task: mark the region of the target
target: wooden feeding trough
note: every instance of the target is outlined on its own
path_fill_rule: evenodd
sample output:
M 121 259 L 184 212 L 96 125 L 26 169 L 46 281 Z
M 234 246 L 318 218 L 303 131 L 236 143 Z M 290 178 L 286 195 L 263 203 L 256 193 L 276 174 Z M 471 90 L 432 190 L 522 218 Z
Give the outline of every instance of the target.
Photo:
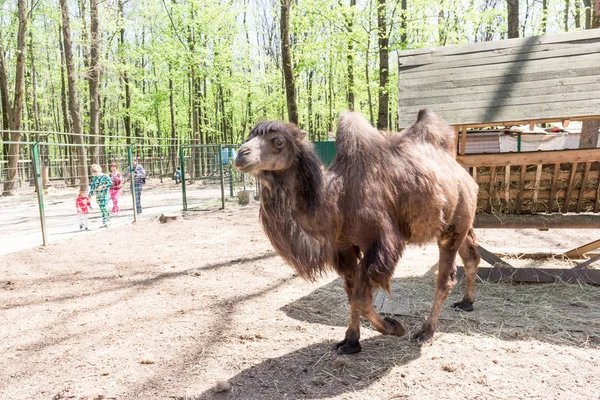
M 600 148 L 587 149 L 485 154 L 465 154 L 469 128 L 475 128 L 529 124 L 531 128 L 537 123 L 562 122 L 565 127 L 573 120 L 600 119 L 600 29 L 577 32 L 447 47 L 399 52 L 399 124 L 404 127 L 412 123 L 419 109 L 428 108 L 442 116 L 456 131 L 457 159 L 472 175 L 479 185 L 478 211 L 475 228 L 492 228 L 581 229 L 600 228 Z M 496 267 L 479 269 L 481 278 L 543 282 L 561 280 L 600 284 L 600 271 L 589 268 L 600 256 L 589 253 L 600 248 L 600 240 L 596 240 L 558 255 L 562 257 L 586 260 L 570 270 L 515 268 L 480 246 L 482 257 Z M 544 254 L 519 254 L 525 257 L 557 256 L 549 251 Z

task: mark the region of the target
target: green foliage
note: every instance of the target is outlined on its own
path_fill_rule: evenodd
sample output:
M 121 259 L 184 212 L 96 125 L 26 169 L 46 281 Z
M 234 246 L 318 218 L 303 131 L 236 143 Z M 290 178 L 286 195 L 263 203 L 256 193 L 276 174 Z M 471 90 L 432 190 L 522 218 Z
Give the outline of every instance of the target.
M 172 95 L 177 137 L 205 143 L 240 142 L 257 120 L 268 118 L 286 119 L 285 94 L 282 81 L 279 32 L 279 2 L 272 0 L 152 0 L 124 1 L 124 19 L 120 14 L 117 0 L 99 2 L 101 70 L 100 92 L 101 104 L 101 130 L 104 135 L 125 135 L 124 116 L 130 116 L 133 135 L 148 138 L 171 137 L 171 99 Z M 377 110 L 378 72 L 377 24 L 374 0 L 359 0 L 353 8 L 348 0 L 298 0 L 291 13 L 293 56 L 300 124 L 315 140 L 327 138 L 339 113 L 348 108 L 348 43 L 353 44 L 355 108 L 371 118 L 370 111 Z M 408 2 L 408 9 L 404 13 L 399 2 L 388 1 L 386 12 L 390 42 L 390 77 L 386 88 L 390 95 L 391 128 L 396 128 L 397 80 L 397 50 L 446 45 L 504 38 L 506 30 L 505 0 L 445 0 L 434 2 L 419 0 Z M 36 92 L 40 130 L 63 131 L 65 126 L 61 109 L 61 56 L 59 43 L 60 11 L 58 0 L 39 0 L 30 17 L 28 40 L 33 53 L 27 57 L 27 82 L 23 129 L 34 129 L 32 58 L 35 66 Z M 89 33 L 82 35 L 84 26 L 90 28 L 88 0 L 82 16 L 81 0 L 71 0 L 69 4 L 80 97 L 85 124 L 84 131 L 89 132 L 89 98 L 85 57 L 89 52 Z M 17 23 L 15 2 L 2 1 L 0 8 L 0 23 L 9 87 L 14 87 L 15 40 Z M 539 3 L 522 3 L 521 8 L 527 7 L 527 19 L 522 15 L 523 30 L 528 34 L 540 33 L 541 13 Z M 563 3 L 553 0 L 549 2 L 548 33 L 563 30 Z M 125 102 L 125 76 L 129 81 L 131 105 L 128 109 Z M 124 29 L 124 44 L 120 43 L 121 29 Z M 348 30 L 347 21 L 353 21 L 352 30 Z M 402 26 L 402 18 L 406 18 L 406 30 Z

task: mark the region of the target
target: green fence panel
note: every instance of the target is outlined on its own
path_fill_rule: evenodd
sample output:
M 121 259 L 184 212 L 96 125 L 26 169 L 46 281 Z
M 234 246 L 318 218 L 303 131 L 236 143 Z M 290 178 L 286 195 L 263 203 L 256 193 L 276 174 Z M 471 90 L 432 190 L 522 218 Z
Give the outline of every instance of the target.
M 336 143 L 333 141 L 327 141 L 325 142 L 314 142 L 314 146 L 317 153 L 320 158 L 325 165 L 329 166 L 333 160 L 336 154 Z

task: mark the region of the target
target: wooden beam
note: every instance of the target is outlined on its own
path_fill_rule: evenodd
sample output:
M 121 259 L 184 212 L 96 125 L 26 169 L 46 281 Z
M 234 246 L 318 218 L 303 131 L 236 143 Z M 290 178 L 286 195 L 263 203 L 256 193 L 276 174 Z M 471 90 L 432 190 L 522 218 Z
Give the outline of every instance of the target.
M 477 248 L 482 259 L 489 263 L 492 267 L 497 268 L 503 268 L 508 267 L 513 268 L 510 264 L 500 258 L 493 253 L 484 248 L 480 245 L 477 245 Z
M 591 242 L 584 245 L 568 251 L 562 254 L 566 257 L 569 258 L 581 258 L 587 253 L 596 249 L 600 248 L 600 240 L 596 240 L 596 241 Z
M 575 162 L 571 164 L 571 173 L 568 182 L 567 190 L 566 195 L 564 200 L 562 212 L 567 213 L 569 209 L 569 204 L 574 181 L 574 179 L 578 164 L 579 163 Z
M 600 255 L 597 255 L 587 260 L 586 261 L 576 265 L 574 268 L 575 269 L 582 269 L 586 268 L 590 265 L 596 262 L 600 261 Z
M 582 31 L 562 33 L 553 35 L 547 35 L 486 42 L 430 48 L 410 50 L 399 52 L 399 57 L 410 56 L 415 56 L 423 54 L 431 55 L 438 54 L 455 54 L 463 56 L 464 54 L 482 51 L 494 52 L 500 49 L 528 47 L 533 47 L 545 44 L 563 43 L 575 42 L 579 41 L 583 42 L 600 38 L 600 33 L 593 30 L 582 30 Z
M 522 204 L 524 196 L 525 175 L 526 171 L 526 165 L 522 165 L 521 167 L 519 185 L 519 189 L 516 207 L 516 211 L 518 215 L 522 213 Z
M 600 215 L 570 214 L 565 215 L 561 214 L 545 214 L 523 215 L 513 215 L 509 214 L 491 215 L 479 213 L 475 216 L 474 227 L 480 229 L 598 229 L 600 226 Z
M 548 213 L 552 213 L 554 205 L 556 192 L 557 190 L 557 180 L 560 169 L 560 163 L 555 163 L 554 166 L 554 172 L 551 184 L 550 195 L 548 201 Z
M 570 123 L 570 120 L 568 119 L 566 119 L 562 121 L 562 124 L 563 128 L 567 128 Z
M 496 175 L 496 167 L 494 166 L 490 166 L 491 170 L 489 186 L 489 201 L 486 208 L 488 214 L 491 213 L 493 200 L 494 198 L 495 190 L 494 190 Z
M 462 127 L 462 133 L 460 146 L 460 150 L 459 154 L 462 155 L 464 155 L 466 150 L 467 132 L 467 128 L 466 127 Z
M 540 185 L 542 172 L 542 164 L 538 164 L 537 166 L 535 180 L 533 197 L 532 212 L 535 213 L 537 212 L 537 204 Z
M 507 204 L 510 200 L 510 184 L 505 184 L 505 194 L 504 192 L 505 197 L 505 201 Z M 510 182 L 510 165 L 506 165 L 505 168 L 505 182 Z
M 473 154 L 457 156 L 457 160 L 462 167 L 480 167 L 494 165 L 498 166 L 513 165 L 529 165 L 561 163 L 588 162 L 600 161 L 600 148 L 594 149 L 561 150 L 512 153 L 478 154 Z
M 586 162 L 585 165 L 585 169 L 584 171 L 579 193 L 576 209 L 575 213 L 579 213 L 581 209 L 582 202 L 584 198 L 586 186 L 587 186 L 587 182 L 591 164 L 590 162 Z
M 587 284 L 600 285 L 600 270 L 587 269 L 583 268 L 559 269 L 533 268 L 508 268 L 479 268 L 477 276 L 484 281 L 501 282 L 545 283 L 563 282 L 570 283 L 583 283 Z M 460 266 L 457 270 L 457 278 L 461 279 L 464 275 L 464 269 Z

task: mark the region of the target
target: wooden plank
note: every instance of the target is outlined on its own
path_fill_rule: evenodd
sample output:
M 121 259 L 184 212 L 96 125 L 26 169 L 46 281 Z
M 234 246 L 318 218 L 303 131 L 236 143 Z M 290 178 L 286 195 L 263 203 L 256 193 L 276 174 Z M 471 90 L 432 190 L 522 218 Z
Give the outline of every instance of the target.
M 462 155 L 464 155 L 465 154 L 467 138 L 467 129 L 466 127 L 462 127 L 461 140 L 460 146 L 460 150 L 459 154 Z
M 477 245 L 477 248 L 482 259 L 489 263 L 494 268 L 503 268 L 508 267 L 512 268 L 511 265 L 480 245 Z
M 492 208 L 492 204 L 494 197 L 495 192 L 494 189 L 496 177 L 496 168 L 495 166 L 491 166 L 490 180 L 489 187 L 489 201 L 487 205 L 486 211 L 487 213 L 491 213 Z
M 481 51 L 468 54 L 446 55 L 437 54 L 437 55 L 426 54 L 419 56 L 410 56 L 404 57 L 400 56 L 398 60 L 398 70 L 403 75 L 424 71 L 435 70 L 445 70 L 465 67 L 482 66 L 497 64 L 518 62 L 525 60 L 544 60 L 549 61 L 558 60 L 565 61 L 560 58 L 588 54 L 600 51 L 600 38 L 596 41 L 592 41 L 579 44 L 576 46 L 567 43 L 563 44 L 551 44 L 528 47 L 508 48 L 490 52 Z M 549 68 L 554 67 L 549 62 Z
M 430 109 L 435 112 L 450 125 L 473 126 L 490 126 L 507 125 L 512 121 L 524 121 L 528 123 L 532 121 L 560 121 L 565 118 L 569 118 L 573 120 L 581 120 L 599 117 L 600 109 L 600 98 L 591 100 L 581 100 L 562 103 L 546 103 L 523 105 L 506 105 L 485 107 L 482 103 L 482 107 L 475 109 L 450 110 Z M 400 107 L 401 112 L 400 127 L 408 126 L 415 121 L 419 110 L 424 107 Z
M 523 213 L 522 212 L 522 203 L 524 195 L 525 174 L 526 172 L 526 165 L 522 165 L 521 168 L 519 184 L 518 199 L 517 197 L 516 212 L 519 214 Z
M 538 200 L 549 200 L 551 195 L 550 190 L 540 190 L 538 193 Z M 593 202 L 595 197 L 595 189 L 587 189 L 584 193 L 584 202 L 586 199 Z M 554 200 L 565 199 L 567 191 L 566 189 L 559 189 L 554 194 Z M 533 200 L 533 190 L 525 190 L 523 194 L 523 200 Z M 489 196 L 487 192 L 481 189 L 478 194 L 480 199 L 488 200 Z M 509 200 L 517 200 L 519 195 L 518 191 L 511 191 L 509 196 Z M 572 198 L 574 195 L 579 196 L 580 193 L 580 189 L 573 189 L 571 195 Z M 593 212 L 590 210 L 586 212 Z
M 444 74 L 431 71 L 426 75 L 419 77 L 403 78 L 398 86 L 404 88 L 413 88 L 417 90 L 422 87 L 426 90 L 433 89 L 436 84 L 441 88 L 479 86 L 491 86 L 510 83 L 515 84 L 534 81 L 542 82 L 549 79 L 556 79 L 572 77 L 590 76 L 598 70 L 598 55 L 589 55 L 585 56 L 577 56 L 577 64 L 568 64 L 559 69 L 549 69 L 546 62 L 517 63 L 520 65 L 501 65 L 499 69 L 476 68 L 469 71 L 451 70 Z M 553 94 L 550 87 L 549 94 Z
M 586 261 L 576 265 L 573 269 L 582 269 L 586 268 L 590 265 L 596 262 L 600 261 L 600 255 L 597 255 L 591 258 Z
M 421 66 L 412 66 L 408 68 L 399 67 L 403 79 L 417 80 L 435 77 L 437 73 L 447 76 L 449 80 L 462 79 L 470 74 L 486 73 L 482 76 L 495 76 L 507 73 L 512 74 L 524 74 L 544 69 L 549 72 L 566 70 L 570 66 L 587 64 L 591 62 L 598 62 L 600 58 L 600 42 L 587 46 L 590 51 L 586 53 L 583 48 L 573 47 L 569 50 L 555 52 L 553 56 L 543 53 L 527 53 L 509 57 L 503 62 L 492 57 L 481 56 L 467 61 L 460 59 L 456 61 L 440 59 L 438 63 Z M 572 62 L 577 64 L 570 64 Z
M 524 96 L 517 98 L 493 98 L 489 100 L 465 101 L 455 101 L 451 103 L 444 102 L 436 104 L 430 103 L 424 103 L 427 107 L 433 110 L 437 113 L 441 113 L 451 111 L 482 109 L 504 104 L 512 106 L 529 106 L 533 104 L 540 104 L 540 100 L 539 96 Z M 547 105 L 554 103 L 563 104 L 571 102 L 587 101 L 596 99 L 600 97 L 600 89 L 599 91 L 580 93 L 563 93 L 559 96 L 551 96 L 545 99 L 543 103 Z M 406 106 L 401 99 L 399 102 L 404 109 Z M 600 113 L 598 110 L 594 110 L 595 114 Z M 422 108 L 423 104 L 416 106 Z M 415 107 L 413 104 L 411 107 Z
M 596 241 L 591 242 L 584 245 L 568 251 L 563 253 L 564 256 L 568 258 L 580 258 L 590 251 L 600 248 L 600 240 L 596 240 Z
M 472 176 L 475 181 L 477 181 L 477 167 L 473 167 L 472 170 Z
M 574 177 L 577 169 L 578 164 L 579 163 L 575 162 L 571 165 L 571 172 L 570 177 L 568 181 L 567 192 L 564 200 L 562 212 L 567 214 L 569 207 L 569 203 L 573 186 L 574 181 Z
M 576 213 L 579 213 L 581 210 L 582 200 L 583 202 L 586 187 L 587 185 L 588 177 L 591 165 L 590 161 L 585 163 L 585 168 L 581 184 L 581 188 L 579 194 L 576 207 Z
M 484 154 L 473 154 L 457 156 L 457 160 L 462 167 L 480 167 L 494 165 L 498 166 L 532 164 L 547 164 L 562 163 L 581 162 L 596 161 L 600 160 L 600 149 L 577 149 L 573 150 L 538 151 L 532 152 L 508 153 Z
M 535 181 L 534 186 L 533 201 L 532 210 L 530 210 L 534 213 L 537 212 L 537 204 L 540 185 L 541 181 L 542 171 L 542 164 L 538 164 L 536 170 Z
M 480 268 L 478 270 L 477 276 L 484 281 L 499 282 L 545 283 L 563 282 L 570 283 L 578 283 L 600 285 L 600 270 L 593 270 L 580 268 L 564 269 L 534 268 Z M 460 279 L 464 276 L 464 269 L 461 267 L 457 269 L 457 278 Z
M 510 200 L 510 185 L 508 184 L 506 185 L 505 186 L 505 201 L 507 204 Z M 510 165 L 506 165 L 505 168 L 505 182 L 510 182 Z
M 424 54 L 440 54 L 449 55 L 453 54 L 464 55 L 475 52 L 492 51 L 514 47 L 523 47 L 536 46 L 544 44 L 562 43 L 575 44 L 579 42 L 585 42 L 600 38 L 600 33 L 593 30 L 584 30 L 550 35 L 544 35 L 487 42 L 439 47 L 422 49 L 406 50 L 398 53 L 399 57 L 414 56 Z
M 490 92 L 490 86 L 472 85 L 464 87 L 460 87 L 453 85 L 447 88 L 436 87 L 426 90 L 422 87 L 418 91 L 411 88 L 405 88 L 401 82 L 399 85 L 400 101 L 407 105 L 411 103 L 404 103 L 409 99 L 417 99 L 422 98 L 424 103 L 430 103 L 430 98 L 441 97 L 449 98 L 456 102 L 456 95 L 463 95 L 473 99 L 488 99 L 493 96 L 497 95 L 514 97 L 530 93 L 531 95 L 544 96 L 549 96 L 549 88 L 560 88 L 561 92 L 576 93 L 598 90 L 596 82 L 590 82 L 590 77 L 565 77 L 547 80 L 543 86 L 538 81 L 526 82 L 520 82 L 517 87 L 511 83 L 501 83 L 494 86 L 494 91 Z M 414 103 L 417 105 L 422 103 Z
M 559 172 L 560 168 L 560 164 L 556 163 L 554 166 L 554 172 L 551 184 L 551 189 L 548 204 L 548 213 L 551 213 L 553 209 L 557 187 L 557 179 Z
M 600 215 L 596 214 L 591 215 L 579 214 L 545 214 L 523 215 L 506 214 L 490 215 L 481 213 L 476 215 L 474 227 L 480 229 L 597 229 L 600 225 Z
M 600 183 L 599 181 L 598 187 L 596 191 L 596 196 L 595 200 L 594 213 L 598 213 L 600 210 Z
M 480 168 L 477 180 L 477 184 L 485 183 L 489 182 L 490 175 L 483 175 Z M 546 172 L 542 169 L 540 177 L 540 181 L 551 181 L 553 177 L 553 173 Z M 591 170 L 588 174 L 588 181 L 591 180 L 598 179 L 600 176 L 600 171 L 595 171 Z M 526 172 L 525 180 L 530 181 L 537 180 L 537 173 L 530 172 Z M 563 172 L 559 171 L 558 180 L 566 180 L 570 177 L 570 172 Z M 583 180 L 583 172 L 576 172 L 575 180 Z M 516 174 L 511 174 L 510 181 L 517 181 L 521 177 Z M 505 176 L 497 176 L 496 179 L 497 182 L 501 183 L 505 182 Z
M 471 102 L 478 102 L 495 100 L 499 97 L 513 100 L 517 103 L 520 99 L 537 97 L 539 102 L 539 96 L 549 96 L 547 86 L 540 87 L 539 83 L 535 83 L 535 87 L 521 87 L 526 85 L 499 85 L 492 88 L 488 87 L 479 87 L 459 88 L 421 92 L 404 88 L 399 89 L 399 104 L 404 107 L 421 107 L 425 106 L 433 109 L 438 104 L 444 104 L 450 102 L 456 102 L 463 96 Z M 564 85 L 559 79 L 555 82 L 560 89 L 561 95 L 568 94 L 583 96 L 585 97 L 587 93 L 600 91 L 600 82 L 594 83 L 590 83 L 584 82 L 590 79 L 579 79 L 580 83 L 575 85 Z M 560 101 L 560 96 L 556 96 L 556 101 Z

